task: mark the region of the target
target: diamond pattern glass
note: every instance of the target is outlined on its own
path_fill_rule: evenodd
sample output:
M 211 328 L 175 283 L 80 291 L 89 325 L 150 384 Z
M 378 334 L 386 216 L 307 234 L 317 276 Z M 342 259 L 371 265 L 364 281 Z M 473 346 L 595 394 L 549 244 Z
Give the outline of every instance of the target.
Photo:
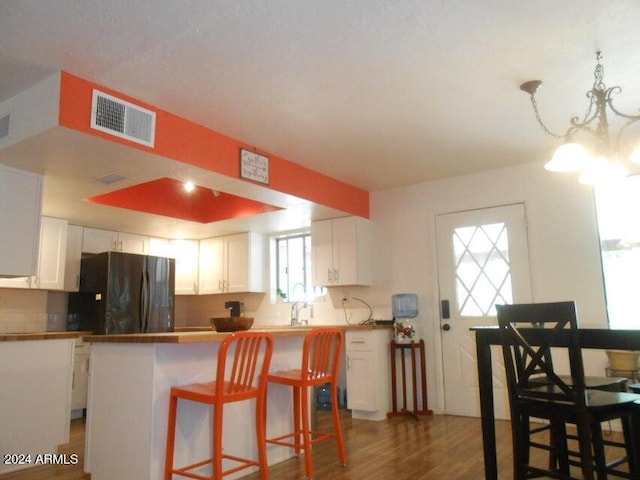
M 505 223 L 495 223 L 483 225 L 457 228 L 453 235 L 454 256 L 456 276 L 456 293 L 458 313 L 462 316 L 496 316 L 495 303 L 512 303 L 512 291 L 507 227 Z

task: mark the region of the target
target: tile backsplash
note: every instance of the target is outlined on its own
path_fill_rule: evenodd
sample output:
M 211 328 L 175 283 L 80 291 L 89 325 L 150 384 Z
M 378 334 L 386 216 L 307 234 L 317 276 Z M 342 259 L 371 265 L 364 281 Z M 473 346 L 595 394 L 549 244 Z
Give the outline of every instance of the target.
M 9 289 L 1 288 L 0 293 L 0 333 L 24 333 L 39 332 L 66 329 L 66 294 L 58 292 L 49 292 L 41 290 L 15 289 Z

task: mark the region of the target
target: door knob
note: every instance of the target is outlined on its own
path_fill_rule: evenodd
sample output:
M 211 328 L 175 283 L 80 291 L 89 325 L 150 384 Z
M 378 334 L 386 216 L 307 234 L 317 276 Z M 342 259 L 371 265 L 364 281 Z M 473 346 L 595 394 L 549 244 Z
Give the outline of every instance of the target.
M 449 324 L 447 323 L 446 323 L 442 325 L 442 330 L 447 331 L 449 331 L 451 328 Z

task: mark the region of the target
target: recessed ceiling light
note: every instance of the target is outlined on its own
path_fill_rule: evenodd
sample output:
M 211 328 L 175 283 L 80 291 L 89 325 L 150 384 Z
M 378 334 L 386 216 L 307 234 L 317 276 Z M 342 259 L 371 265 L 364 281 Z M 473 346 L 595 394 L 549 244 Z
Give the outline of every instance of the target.
M 184 189 L 186 192 L 190 192 L 194 191 L 195 187 L 194 183 L 189 181 L 188 181 L 184 183 Z

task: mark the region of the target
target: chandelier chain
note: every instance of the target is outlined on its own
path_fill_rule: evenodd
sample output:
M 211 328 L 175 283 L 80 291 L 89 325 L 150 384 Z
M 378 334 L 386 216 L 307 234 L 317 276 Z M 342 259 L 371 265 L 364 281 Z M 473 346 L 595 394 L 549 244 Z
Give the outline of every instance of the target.
M 534 111 L 536 119 L 544 132 L 551 136 L 555 138 L 563 138 L 564 136 L 555 133 L 549 130 L 542 120 L 538 109 L 537 102 L 533 93 L 530 96 L 531 101 Z

